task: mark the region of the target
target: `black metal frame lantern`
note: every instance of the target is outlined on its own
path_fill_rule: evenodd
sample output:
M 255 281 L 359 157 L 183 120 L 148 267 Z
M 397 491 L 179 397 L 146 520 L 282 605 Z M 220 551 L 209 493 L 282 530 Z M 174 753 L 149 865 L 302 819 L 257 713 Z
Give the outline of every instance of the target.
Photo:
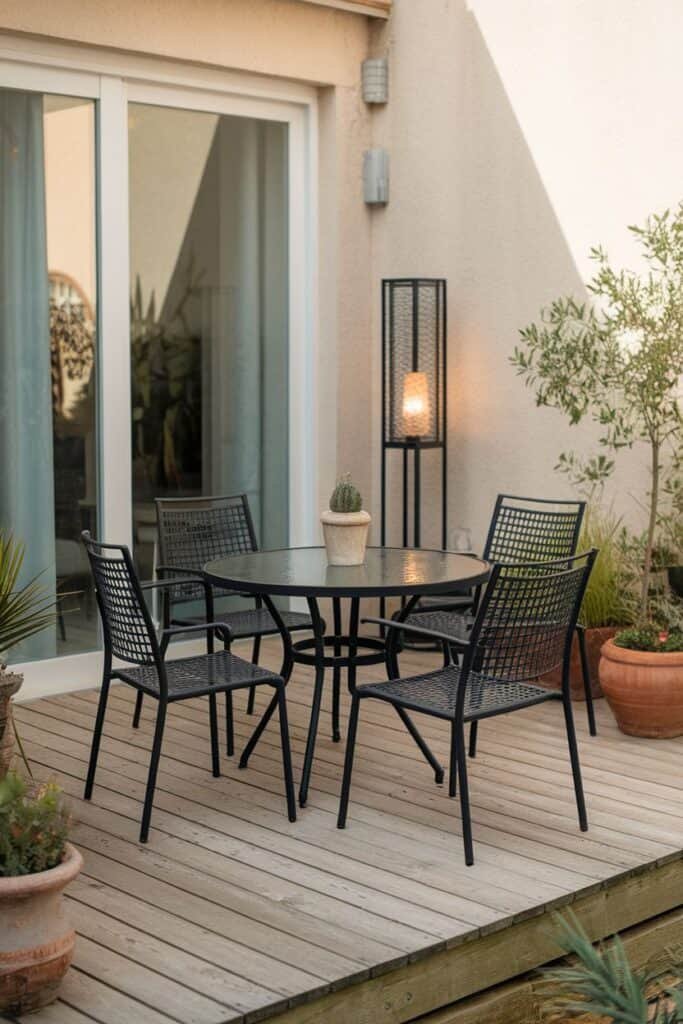
M 428 449 L 440 449 L 442 462 L 441 527 L 442 547 L 446 548 L 447 515 L 446 360 L 446 281 L 442 279 L 417 278 L 413 279 L 385 279 L 382 283 L 382 331 L 383 337 L 381 543 L 385 546 L 387 533 L 386 504 L 387 452 L 394 449 L 402 450 L 403 546 L 408 546 L 409 522 L 409 497 L 408 493 L 409 451 L 413 451 L 413 544 L 419 548 L 421 539 L 421 451 Z

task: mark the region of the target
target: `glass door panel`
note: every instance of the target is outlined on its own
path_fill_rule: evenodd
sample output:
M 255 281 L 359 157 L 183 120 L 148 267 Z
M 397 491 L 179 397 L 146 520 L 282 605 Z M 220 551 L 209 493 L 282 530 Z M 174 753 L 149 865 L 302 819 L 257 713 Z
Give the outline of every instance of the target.
M 154 497 L 247 493 L 261 547 L 285 547 L 288 541 L 288 459 L 289 455 L 288 324 L 287 126 L 280 123 L 135 103 L 129 105 L 129 157 L 131 332 L 134 538 L 139 570 L 147 577 L 153 572 L 155 534 Z
M 98 645 L 98 628 L 88 563 L 79 535 L 84 528 L 98 529 L 97 401 L 96 396 L 97 310 L 95 200 L 95 105 L 93 100 L 4 89 L 0 89 L 0 462 L 3 468 L 0 484 L 0 529 L 10 532 L 25 544 L 24 581 L 38 575 L 59 601 L 55 625 L 11 652 L 17 662 L 94 650 Z

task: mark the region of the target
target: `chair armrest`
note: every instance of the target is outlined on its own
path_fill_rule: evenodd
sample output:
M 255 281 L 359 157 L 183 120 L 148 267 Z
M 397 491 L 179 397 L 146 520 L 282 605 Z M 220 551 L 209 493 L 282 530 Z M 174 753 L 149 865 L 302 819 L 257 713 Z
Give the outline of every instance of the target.
M 195 574 L 191 575 L 189 573 L 180 577 L 174 577 L 162 580 L 156 580 L 141 582 L 140 586 L 142 590 L 148 590 L 174 586 L 184 584 L 188 582 L 196 582 L 205 585 L 206 582 L 204 578 Z
M 465 647 L 469 646 L 469 641 L 464 639 L 421 627 L 417 627 L 409 622 L 402 622 L 380 618 L 368 617 L 361 620 L 364 624 L 371 623 L 422 635 L 454 645 Z
M 225 623 L 217 622 L 207 622 L 195 624 L 175 626 L 165 628 L 161 631 L 161 635 L 167 635 L 168 636 L 192 632 L 206 632 L 210 630 L 229 632 L 229 630 Z

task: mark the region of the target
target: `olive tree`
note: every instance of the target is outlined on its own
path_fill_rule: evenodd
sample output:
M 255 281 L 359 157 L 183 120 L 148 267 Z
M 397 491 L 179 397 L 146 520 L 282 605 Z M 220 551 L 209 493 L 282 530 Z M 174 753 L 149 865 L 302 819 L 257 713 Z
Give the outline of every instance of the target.
M 683 201 L 676 210 L 650 216 L 642 227 L 628 227 L 641 248 L 642 270 L 615 269 L 602 247 L 590 250 L 597 269 L 587 288 L 589 300 L 561 296 L 542 311 L 539 320 L 520 331 L 521 340 L 510 360 L 535 394 L 536 404 L 561 410 L 575 426 L 587 417 L 598 425 L 601 453 L 583 461 L 573 453 L 561 453 L 558 466 L 578 482 L 600 484 L 612 473 L 618 452 L 644 443 L 649 449 L 649 485 L 646 500 L 647 516 L 639 584 L 639 622 L 647 621 L 654 549 L 658 528 L 674 532 L 681 527 L 674 517 L 681 508 L 683 433 L 680 386 L 683 373 Z

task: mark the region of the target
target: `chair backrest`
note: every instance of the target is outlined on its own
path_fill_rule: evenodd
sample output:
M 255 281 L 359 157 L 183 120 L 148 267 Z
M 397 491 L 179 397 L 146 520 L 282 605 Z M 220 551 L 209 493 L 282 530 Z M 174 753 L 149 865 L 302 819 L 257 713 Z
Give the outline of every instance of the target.
M 482 596 L 470 637 L 470 646 L 464 665 L 466 669 L 478 675 L 504 682 L 533 680 L 562 664 L 565 668 L 563 685 L 568 686 L 568 667 L 571 644 L 583 595 L 597 553 L 594 549 L 571 557 L 552 561 L 494 565 L 491 576 Z
M 139 665 L 160 664 L 159 647 L 153 623 L 138 580 L 129 549 L 125 545 L 104 544 L 92 539 L 88 531 L 83 531 L 82 537 L 90 563 L 93 575 L 97 600 L 102 620 L 106 652 L 114 655 L 119 659 Z
M 247 495 L 240 495 L 188 498 L 156 499 L 159 551 L 159 564 L 172 566 L 200 573 L 205 563 L 213 559 L 257 551 L 257 543 Z M 205 596 L 200 584 L 190 583 L 173 587 L 169 595 L 173 603 L 196 600 Z M 216 591 L 227 595 L 232 591 Z
M 503 494 L 499 494 L 496 501 L 482 557 L 489 561 L 502 563 L 544 561 L 569 557 L 577 551 L 581 527 L 585 509 L 585 502 L 529 498 Z

